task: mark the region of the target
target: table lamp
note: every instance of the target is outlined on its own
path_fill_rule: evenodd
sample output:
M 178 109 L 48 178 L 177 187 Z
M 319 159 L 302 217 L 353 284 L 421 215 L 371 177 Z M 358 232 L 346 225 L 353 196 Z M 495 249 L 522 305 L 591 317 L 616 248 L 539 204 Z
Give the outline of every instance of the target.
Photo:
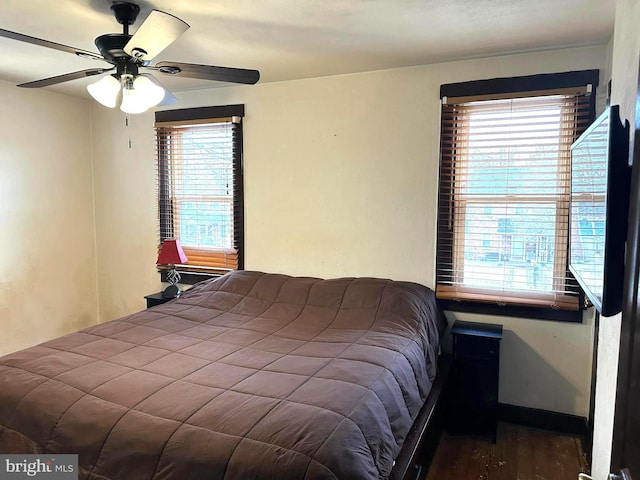
M 184 264 L 188 261 L 187 257 L 182 248 L 178 239 L 167 239 L 163 241 L 156 264 L 170 267 L 167 273 L 167 280 L 170 284 L 163 292 L 163 298 L 176 298 L 182 293 L 177 284 L 180 280 L 181 276 L 176 269 L 176 264 Z

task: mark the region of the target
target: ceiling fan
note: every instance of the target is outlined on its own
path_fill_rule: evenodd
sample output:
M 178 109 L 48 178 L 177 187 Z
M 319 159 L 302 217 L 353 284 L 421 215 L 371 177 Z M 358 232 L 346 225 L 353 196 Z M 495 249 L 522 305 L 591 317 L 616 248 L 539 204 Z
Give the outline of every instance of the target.
M 140 69 L 147 69 L 161 74 L 191 78 L 245 84 L 254 84 L 260 79 L 260 73 L 255 70 L 165 61 L 151 65 L 151 60 L 173 42 L 189 28 L 188 24 L 173 15 L 157 10 L 153 10 L 133 35 L 129 35 L 129 26 L 134 24 L 141 9 L 135 4 L 123 1 L 114 1 L 110 8 L 119 24 L 123 25 L 123 32 L 106 34 L 96 37 L 95 42 L 100 54 L 6 30 L 0 28 L 0 36 L 28 43 L 74 54 L 80 57 L 103 61 L 113 65 L 107 68 L 93 68 L 20 84 L 19 87 L 32 88 L 44 87 L 77 79 L 113 72 L 87 87 L 88 91 L 97 101 L 113 109 L 121 98 L 121 110 L 127 113 L 140 113 L 155 105 L 176 103 L 177 99 L 150 73 L 140 73 Z

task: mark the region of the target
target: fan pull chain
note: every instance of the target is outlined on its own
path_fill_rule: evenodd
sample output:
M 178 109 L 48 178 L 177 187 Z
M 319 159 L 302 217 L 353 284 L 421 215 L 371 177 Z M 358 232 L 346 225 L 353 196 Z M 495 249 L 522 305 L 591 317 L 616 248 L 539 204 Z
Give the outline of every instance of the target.
M 129 119 L 130 117 L 128 113 L 125 116 L 125 125 L 127 129 L 128 139 L 128 148 L 131 149 L 132 147 L 131 133 L 130 130 Z

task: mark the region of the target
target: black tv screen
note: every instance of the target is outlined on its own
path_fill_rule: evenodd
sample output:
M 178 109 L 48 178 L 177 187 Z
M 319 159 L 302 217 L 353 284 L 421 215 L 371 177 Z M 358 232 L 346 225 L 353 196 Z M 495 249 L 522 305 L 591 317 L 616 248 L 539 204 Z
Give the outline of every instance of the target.
M 627 227 L 630 169 L 628 164 L 629 132 L 628 122 L 622 123 L 617 105 L 607 108 L 573 144 L 571 148 L 570 236 L 569 268 L 591 302 L 602 316 L 612 316 L 622 310 L 625 247 Z

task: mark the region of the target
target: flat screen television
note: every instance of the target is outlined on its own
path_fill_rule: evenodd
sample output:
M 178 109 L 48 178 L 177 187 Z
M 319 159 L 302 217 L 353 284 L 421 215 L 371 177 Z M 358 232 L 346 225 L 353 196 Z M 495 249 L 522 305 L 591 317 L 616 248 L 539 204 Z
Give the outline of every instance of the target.
M 602 316 L 612 316 L 622 310 L 625 247 L 627 230 L 630 172 L 628 161 L 629 137 L 629 123 L 621 121 L 618 105 L 607 108 L 573 144 L 571 150 L 570 233 L 569 268 L 588 298 Z

